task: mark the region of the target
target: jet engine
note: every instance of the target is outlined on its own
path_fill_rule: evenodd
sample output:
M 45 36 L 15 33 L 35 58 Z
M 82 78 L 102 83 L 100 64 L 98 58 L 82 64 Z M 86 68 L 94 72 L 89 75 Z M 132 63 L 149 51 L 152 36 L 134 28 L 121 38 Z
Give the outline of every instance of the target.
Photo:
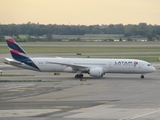
M 104 73 L 103 69 L 99 67 L 95 67 L 97 68 L 91 68 L 89 71 L 90 76 L 97 77 L 103 77 Z
M 3 73 L 3 70 L 0 70 L 0 73 Z

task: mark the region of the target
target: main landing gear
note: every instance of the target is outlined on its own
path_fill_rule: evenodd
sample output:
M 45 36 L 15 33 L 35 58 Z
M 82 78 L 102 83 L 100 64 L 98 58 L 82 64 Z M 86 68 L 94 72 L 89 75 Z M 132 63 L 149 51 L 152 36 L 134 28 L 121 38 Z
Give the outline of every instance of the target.
M 145 78 L 144 77 L 144 75 L 141 75 L 141 79 Z
M 75 78 L 83 78 L 83 74 L 77 74 L 76 73 Z

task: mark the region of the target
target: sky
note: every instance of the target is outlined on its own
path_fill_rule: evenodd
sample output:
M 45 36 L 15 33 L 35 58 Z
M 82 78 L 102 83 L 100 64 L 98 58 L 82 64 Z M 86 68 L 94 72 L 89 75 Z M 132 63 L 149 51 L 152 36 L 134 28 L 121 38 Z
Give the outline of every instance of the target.
M 93 25 L 100 24 L 98 25 L 107 24 L 105 25 L 114 24 L 134 24 L 145 23 L 155 25 L 160 25 L 160 0 L 0 0 L 0 23 L 3 24 L 12 24 L 10 23 L 19 24 L 25 23 L 32 22 L 30 23 L 49 24 L 55 24 L 76 25 Z

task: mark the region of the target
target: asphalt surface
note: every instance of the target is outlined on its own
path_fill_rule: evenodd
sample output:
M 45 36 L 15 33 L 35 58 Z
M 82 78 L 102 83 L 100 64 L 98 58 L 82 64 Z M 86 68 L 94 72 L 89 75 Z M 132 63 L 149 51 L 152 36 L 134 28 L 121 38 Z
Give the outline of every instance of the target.
M 6 80 L 10 80 L 12 82 L 0 82 L 0 120 L 66 120 L 159 120 L 160 116 L 160 75 L 160 63 L 151 63 L 157 68 L 156 72 L 150 74 L 146 74 L 144 79 L 140 79 L 140 75 L 124 74 L 107 74 L 102 78 L 97 79 L 93 78 L 88 75 L 84 75 L 87 81 L 81 81 L 73 77 L 76 74 L 64 73 L 55 76 L 54 73 L 44 73 L 26 70 L 12 67 L 2 64 L 0 66 L 3 70 L 3 74 L 0 78 L 0 81 Z M 19 82 L 24 80 L 26 82 Z M 38 80 L 42 80 L 39 83 Z M 13 76 L 8 76 L 12 74 Z

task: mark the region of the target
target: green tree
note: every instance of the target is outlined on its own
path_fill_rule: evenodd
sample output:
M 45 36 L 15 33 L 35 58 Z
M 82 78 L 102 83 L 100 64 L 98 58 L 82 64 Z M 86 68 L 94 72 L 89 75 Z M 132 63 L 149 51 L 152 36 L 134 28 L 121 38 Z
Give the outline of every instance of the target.
M 5 40 L 4 36 L 0 34 L 0 42 L 4 42 Z
M 46 37 L 48 41 L 52 41 L 53 39 L 52 34 L 47 34 Z

